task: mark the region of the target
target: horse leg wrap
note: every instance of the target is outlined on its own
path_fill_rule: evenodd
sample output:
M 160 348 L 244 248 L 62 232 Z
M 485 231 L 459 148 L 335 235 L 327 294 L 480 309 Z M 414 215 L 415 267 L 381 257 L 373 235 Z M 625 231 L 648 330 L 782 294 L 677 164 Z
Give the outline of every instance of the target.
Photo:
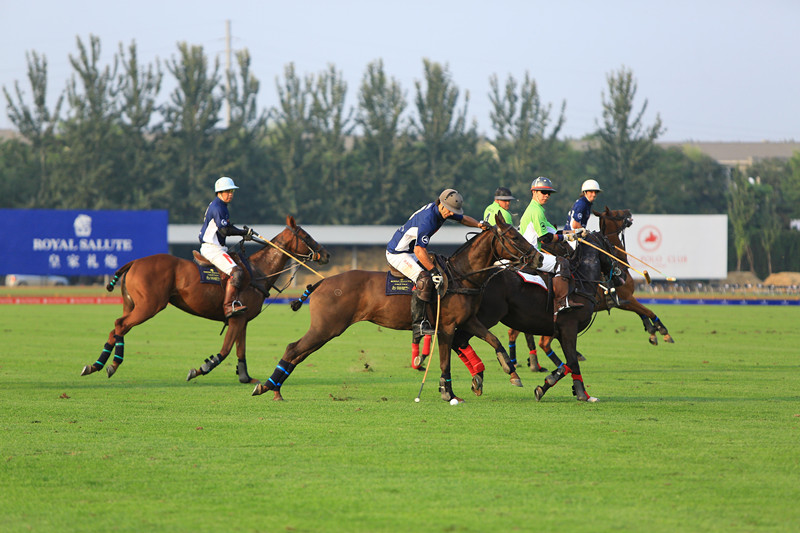
M 590 401 L 590 397 L 586 391 L 582 378 L 580 374 L 572 374 L 573 382 L 573 394 L 578 401 Z
M 111 352 L 113 345 L 109 343 L 105 343 L 104 348 L 96 362 L 92 365 L 95 370 L 100 370 L 103 368 L 111 354 Z
M 240 383 L 251 383 L 252 379 L 248 372 L 246 359 L 247 358 L 243 357 L 238 360 L 236 370 Z
M 201 365 L 200 370 L 203 375 L 207 374 L 221 363 L 222 361 L 220 354 L 216 354 L 218 355 L 213 355 L 206 359 L 204 363 Z
M 452 389 L 452 382 L 450 374 L 442 374 L 439 381 L 439 390 L 441 394 L 442 400 L 449 401 L 456 397 Z
M 551 387 L 555 385 L 559 381 L 568 373 L 572 372 L 571 371 L 568 366 L 562 363 L 561 365 L 557 367 L 554 371 L 545 378 L 545 383 Z
M 267 390 L 279 390 L 285 380 L 287 379 L 294 369 L 296 365 L 292 364 L 292 363 L 281 360 L 276 367 L 276 368 L 272 375 L 267 381 L 266 386 Z
M 124 358 L 124 336 L 114 335 L 115 341 L 114 362 L 117 366 L 122 363 Z
M 517 364 L 516 357 L 516 342 L 509 342 L 508 348 L 509 347 L 508 353 L 509 351 L 509 357 L 512 363 L 515 365 Z
M 482 361 L 471 346 L 467 345 L 466 347 L 461 349 L 464 355 L 468 360 L 470 364 L 474 369 L 474 373 L 472 375 L 483 372 L 486 369 Z
M 652 321 L 655 328 L 657 328 L 658 332 L 662 334 L 663 335 L 667 335 L 669 334 L 667 329 L 660 320 L 657 316 L 656 316 L 654 320 Z
M 477 373 L 469 359 L 464 352 L 464 350 L 460 348 L 456 348 L 456 352 L 458 356 L 465 365 L 469 371 L 471 376 L 473 376 Z
M 563 363 L 553 350 L 551 350 L 547 355 L 547 356 L 557 367 L 562 365 Z

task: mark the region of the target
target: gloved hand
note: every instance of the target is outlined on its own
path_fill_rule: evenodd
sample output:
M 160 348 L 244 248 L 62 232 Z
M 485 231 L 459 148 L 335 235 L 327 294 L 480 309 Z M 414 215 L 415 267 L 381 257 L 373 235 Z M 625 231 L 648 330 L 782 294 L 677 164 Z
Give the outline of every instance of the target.
M 252 240 L 253 237 L 256 233 L 253 228 L 249 228 L 246 224 L 243 228 L 245 232 L 245 234 L 243 238 L 246 240 Z
M 484 220 L 480 220 L 482 221 L 479 221 L 479 226 L 481 230 L 487 230 L 491 228 L 491 224 L 488 222 Z
M 585 228 L 582 227 L 577 229 L 574 232 L 577 237 L 584 238 L 588 235 L 589 231 Z
M 443 282 L 443 277 L 442 275 L 437 268 L 435 268 L 430 271 L 431 273 L 431 279 L 433 282 L 436 289 L 439 289 Z
M 578 238 L 576 233 L 563 233 L 562 235 L 566 241 L 568 241 L 572 242 L 576 240 Z

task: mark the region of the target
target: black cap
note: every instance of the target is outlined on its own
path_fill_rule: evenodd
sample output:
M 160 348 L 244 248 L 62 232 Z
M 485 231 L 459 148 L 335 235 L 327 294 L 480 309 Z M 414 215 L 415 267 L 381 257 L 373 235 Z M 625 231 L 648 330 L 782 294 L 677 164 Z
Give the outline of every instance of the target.
M 498 187 L 495 192 L 494 200 L 514 200 L 516 199 L 512 194 L 509 188 L 505 187 Z

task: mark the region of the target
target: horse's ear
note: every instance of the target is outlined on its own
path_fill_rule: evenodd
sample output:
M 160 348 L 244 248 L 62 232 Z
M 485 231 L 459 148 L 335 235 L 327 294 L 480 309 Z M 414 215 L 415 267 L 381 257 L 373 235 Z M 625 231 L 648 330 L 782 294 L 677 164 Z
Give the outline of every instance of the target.
M 287 215 L 286 221 L 286 225 L 292 228 L 296 228 L 296 222 L 293 216 L 291 215 Z
M 592 212 L 595 216 L 600 217 L 604 214 L 603 213 L 592 210 Z
M 608 206 L 605 206 L 605 212 L 606 214 L 610 213 L 610 210 Z
M 504 227 L 507 225 L 504 220 L 500 213 L 496 213 L 495 215 L 495 219 L 496 225 L 499 225 L 500 227 Z

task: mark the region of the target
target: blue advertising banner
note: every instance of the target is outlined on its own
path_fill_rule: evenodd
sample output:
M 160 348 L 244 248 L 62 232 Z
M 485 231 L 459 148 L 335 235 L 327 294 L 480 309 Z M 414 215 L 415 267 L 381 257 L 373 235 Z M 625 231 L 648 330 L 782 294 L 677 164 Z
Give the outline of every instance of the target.
M 168 214 L 166 210 L 139 211 L 14 209 L 0 209 L 0 228 L 3 236 L 0 242 L 0 274 L 71 275 L 99 275 L 112 274 L 120 267 L 132 260 L 145 256 L 168 251 L 167 238 Z

